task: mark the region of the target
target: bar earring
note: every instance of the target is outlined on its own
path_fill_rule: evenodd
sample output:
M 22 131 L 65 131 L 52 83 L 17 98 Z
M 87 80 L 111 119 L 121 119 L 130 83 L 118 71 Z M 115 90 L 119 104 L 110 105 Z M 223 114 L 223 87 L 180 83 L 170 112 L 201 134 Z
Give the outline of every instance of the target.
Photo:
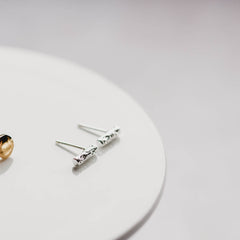
M 104 146 L 108 144 L 113 141 L 113 140 L 119 136 L 120 131 L 120 127 L 116 126 L 108 130 L 105 130 L 92 127 L 80 124 L 78 124 L 78 127 L 81 128 L 88 129 L 104 133 L 103 135 L 97 138 L 97 141 L 98 145 L 103 147 Z
M 82 153 L 73 158 L 73 162 L 74 166 L 79 166 L 90 158 L 93 157 L 97 149 L 97 147 L 93 145 L 90 145 L 90 146 L 86 148 L 79 146 L 63 142 L 59 141 L 56 141 L 56 144 L 60 144 L 69 146 L 81 149 L 82 150 L 84 151 L 80 152 Z

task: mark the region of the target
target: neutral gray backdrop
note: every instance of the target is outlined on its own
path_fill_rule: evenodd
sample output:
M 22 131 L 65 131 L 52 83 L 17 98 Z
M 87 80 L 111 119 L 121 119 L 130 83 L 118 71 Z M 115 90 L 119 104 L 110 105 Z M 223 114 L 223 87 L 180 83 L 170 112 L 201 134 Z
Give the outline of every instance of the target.
M 240 1 L 234 1 L 109 1 L 74 1 L 66 0 L 52 1 L 0 0 L 0 44 L 31 49 L 66 58 L 94 70 L 114 82 L 133 96 L 143 107 L 151 117 L 158 128 L 164 142 L 168 163 L 167 180 L 164 194 L 158 207 L 149 220 L 132 238 L 136 240 L 181 239 L 186 240 L 219 239 L 240 239 L 240 206 L 239 176 L 240 160 L 239 146 L 240 142 L 240 105 Z

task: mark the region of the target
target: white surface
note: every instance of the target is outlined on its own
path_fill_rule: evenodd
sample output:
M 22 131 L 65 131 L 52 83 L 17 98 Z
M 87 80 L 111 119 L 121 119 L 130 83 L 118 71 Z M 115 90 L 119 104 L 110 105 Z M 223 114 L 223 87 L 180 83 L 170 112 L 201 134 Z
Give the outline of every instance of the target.
M 239 126 L 240 114 L 239 106 L 240 98 L 240 27 L 240 2 L 227 0 L 215 1 L 206 0 L 192 1 L 185 0 L 157 1 L 94 1 L 56 0 L 46 1 L 13 0 L 0 2 L 0 44 L 28 48 L 71 59 L 99 73 L 126 90 L 143 106 L 155 123 L 163 139 L 167 160 L 167 178 L 163 197 L 159 206 L 147 223 L 130 239 L 139 240 L 181 240 L 223 240 L 227 239 L 240 240 L 239 219 L 240 211 L 239 204 L 240 200 L 239 175 L 240 163 L 240 130 Z
M 156 129 L 141 108 L 128 96 L 122 91 L 97 75 L 67 62 L 29 52 L 6 49 L 0 49 L 1 111 L 7 117 L 1 118 L 1 130 L 11 135 L 15 142 L 15 149 L 12 158 L 0 164 L 1 213 L 0 224 L 1 228 L 0 234 L 3 239 L 70 239 L 98 240 L 115 239 L 123 235 L 141 222 L 152 208 L 162 189 L 165 171 L 165 162 L 163 148 Z M 95 142 L 96 137 L 77 128 L 77 123 L 83 123 L 106 128 L 111 127 L 116 123 L 120 125 L 122 129 L 120 139 L 107 146 L 98 152 L 97 157 L 90 160 L 77 170 L 72 168 L 72 161 L 73 155 L 56 146 L 54 142 L 58 139 L 83 146 L 87 146 Z M 72 149 L 77 155 L 81 150 Z

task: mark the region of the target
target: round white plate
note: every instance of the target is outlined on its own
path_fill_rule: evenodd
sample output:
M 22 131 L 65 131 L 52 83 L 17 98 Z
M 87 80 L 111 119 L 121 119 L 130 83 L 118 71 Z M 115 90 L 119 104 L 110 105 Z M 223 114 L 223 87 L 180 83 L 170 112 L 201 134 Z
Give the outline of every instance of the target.
M 0 201 L 1 205 L 0 230 L 1 239 L 7 240 L 20 239 L 28 240 L 39 239 L 75 240 L 76 239 L 93 240 L 119 239 L 137 227 L 150 212 L 157 200 L 163 187 L 165 171 L 165 161 L 163 147 L 159 136 L 152 122 L 140 107 L 124 92 L 98 75 L 75 64 L 41 54 L 28 51 L 8 48 L 0 48 L 0 81 L 1 109 L 0 132 L 11 135 L 15 142 L 15 149 L 10 159 L 0 163 Z M 117 124 L 121 127 L 122 131 L 119 139 L 98 152 L 97 156 L 89 161 L 77 170 L 72 168 L 72 159 L 74 154 L 79 154 L 81 150 L 68 148 L 71 152 L 56 146 L 55 140 L 62 140 L 85 147 L 96 142 L 96 136 L 76 127 L 78 123 L 83 123 L 97 127 L 108 129 Z

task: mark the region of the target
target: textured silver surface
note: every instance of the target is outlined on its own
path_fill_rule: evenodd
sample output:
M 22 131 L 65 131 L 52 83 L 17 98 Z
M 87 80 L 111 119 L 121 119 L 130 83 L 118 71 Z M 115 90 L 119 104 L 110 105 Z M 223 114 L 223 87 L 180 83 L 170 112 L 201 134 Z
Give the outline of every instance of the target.
M 116 126 L 115 127 L 109 130 L 103 135 L 97 139 L 97 141 L 98 145 L 103 146 L 107 145 L 109 143 L 116 138 L 117 138 L 120 132 L 120 127 Z
M 74 158 L 73 157 L 73 162 L 74 166 L 78 166 L 80 165 L 90 158 L 94 155 L 97 149 L 97 147 L 93 145 L 90 146 L 86 148 L 86 149 L 82 151 L 82 153 Z

